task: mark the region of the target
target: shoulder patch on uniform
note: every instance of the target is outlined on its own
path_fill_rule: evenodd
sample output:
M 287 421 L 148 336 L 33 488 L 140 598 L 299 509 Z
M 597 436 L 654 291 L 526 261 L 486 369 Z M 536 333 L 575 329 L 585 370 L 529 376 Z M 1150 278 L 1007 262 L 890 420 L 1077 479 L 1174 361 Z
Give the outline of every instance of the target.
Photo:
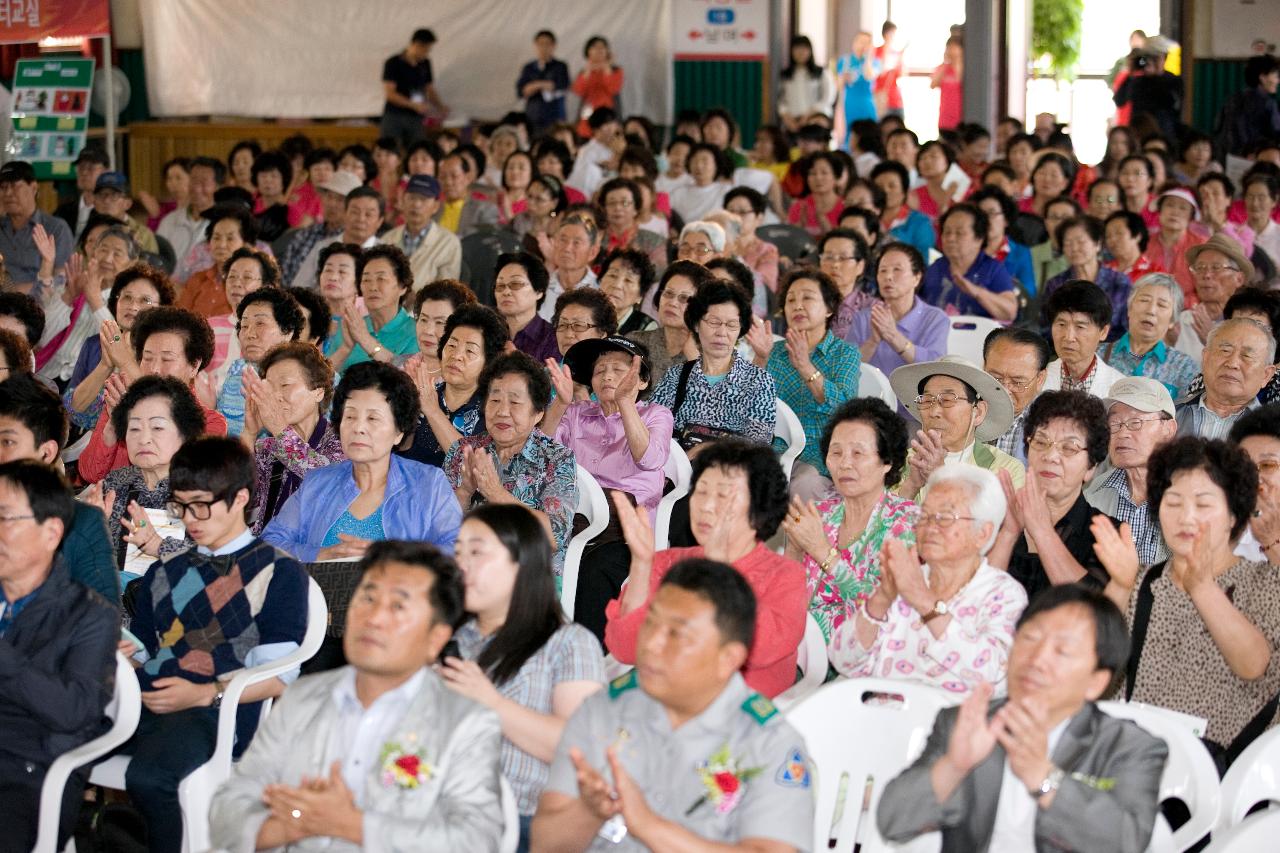
M 742 703 L 741 708 L 760 725 L 764 725 L 767 721 L 778 714 L 778 710 L 770 699 L 758 693 L 753 693 Z
M 609 682 L 609 696 L 611 700 L 616 698 L 623 693 L 638 686 L 638 682 L 635 668 Z
M 806 758 L 801 748 L 797 746 L 788 751 L 787 756 L 775 774 L 775 780 L 777 784 L 787 787 L 808 788 L 810 784 L 810 775 Z

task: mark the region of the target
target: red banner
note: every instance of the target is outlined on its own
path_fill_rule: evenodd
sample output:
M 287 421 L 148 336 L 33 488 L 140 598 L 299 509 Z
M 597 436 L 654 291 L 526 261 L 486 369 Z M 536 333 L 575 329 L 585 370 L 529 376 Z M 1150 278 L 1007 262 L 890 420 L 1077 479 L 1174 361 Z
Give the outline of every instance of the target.
M 48 37 L 61 38 L 95 37 L 110 33 L 110 17 L 109 0 L 0 0 L 0 44 L 35 42 Z

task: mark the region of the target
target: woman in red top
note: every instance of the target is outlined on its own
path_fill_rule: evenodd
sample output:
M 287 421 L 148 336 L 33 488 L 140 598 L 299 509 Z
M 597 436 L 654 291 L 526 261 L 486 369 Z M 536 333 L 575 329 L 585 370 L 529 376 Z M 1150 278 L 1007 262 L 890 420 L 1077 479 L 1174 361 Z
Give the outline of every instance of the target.
M 1104 265 L 1125 274 L 1131 282 L 1135 282 L 1144 275 L 1154 272 L 1164 272 L 1163 265 L 1145 254 L 1149 244 L 1150 233 L 1142 217 L 1129 211 L 1122 210 L 1112 214 L 1105 219 L 1104 242 L 1109 258 Z
M 798 647 L 806 629 L 808 598 L 805 573 L 801 565 L 769 549 L 765 543 L 777 530 L 787 511 L 787 483 L 771 447 L 736 438 L 723 438 L 700 445 L 694 463 L 688 516 L 697 547 L 673 548 L 656 553 L 647 510 L 635 507 L 617 491 L 612 498 L 631 556 L 630 573 L 620 597 L 606 607 L 605 645 L 618 661 L 631 664 L 635 659 L 637 635 L 664 574 L 683 558 L 704 557 L 729 564 L 748 581 L 757 599 L 755 640 L 742 673 L 749 687 L 771 698 L 794 685 Z
M 581 100 L 580 119 L 576 131 L 579 137 L 586 139 L 593 135 L 586 120 L 594 110 L 605 107 L 617 110 L 617 99 L 622 89 L 624 76 L 621 68 L 612 64 L 610 47 L 606 38 L 596 35 L 588 40 L 584 49 L 587 65 L 579 74 L 572 85 L 572 90 Z
M 947 171 L 954 162 L 954 154 L 948 145 L 936 140 L 932 140 L 924 144 L 919 150 L 916 163 L 919 175 L 924 183 L 910 192 L 908 196 L 908 205 L 929 217 L 932 225 L 936 228 L 938 218 L 955 203 L 952 193 L 953 187 L 943 184 Z
M 953 37 L 948 39 L 944 51 L 944 61 L 934 71 L 931 78 L 931 87 L 940 90 L 938 127 L 940 131 L 954 129 L 962 122 L 962 115 L 963 47 L 960 38 Z
M 821 151 L 810 156 L 806 177 L 807 195 L 793 203 L 788 213 L 788 223 L 801 227 L 816 237 L 837 226 L 843 204 L 837 185 L 845 173 L 844 163 L 833 152 Z

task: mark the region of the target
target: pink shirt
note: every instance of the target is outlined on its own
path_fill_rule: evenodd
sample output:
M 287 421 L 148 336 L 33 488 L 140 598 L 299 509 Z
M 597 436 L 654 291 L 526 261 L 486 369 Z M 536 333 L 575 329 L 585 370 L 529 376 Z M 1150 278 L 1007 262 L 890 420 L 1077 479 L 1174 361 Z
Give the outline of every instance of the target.
M 807 617 L 808 594 L 804 569 L 801 565 L 771 550 L 763 543 L 757 543 L 756 547 L 733 565 L 749 583 L 757 599 L 755 640 L 742 673 L 747 684 L 757 691 L 771 698 L 795 684 L 798 647 L 803 638 Z M 616 599 L 606 606 L 605 647 L 622 663 L 634 663 L 638 633 L 647 613 L 647 608 L 663 578 L 673 565 L 685 558 L 704 557 L 704 548 L 700 547 L 669 549 L 655 553 L 650 578 L 650 593 L 645 605 L 621 616 L 621 601 Z
M 649 433 L 649 445 L 639 461 L 635 460 L 626 439 L 621 414 L 604 415 L 597 402 L 583 401 L 570 404 L 556 429 L 554 439 L 573 451 L 576 461 L 589 471 L 606 491 L 616 490 L 633 495 L 638 505 L 648 508 L 652 517 L 663 494 L 664 482 L 664 467 L 668 458 L 673 430 L 673 416 L 665 406 L 641 402 L 636 407 Z

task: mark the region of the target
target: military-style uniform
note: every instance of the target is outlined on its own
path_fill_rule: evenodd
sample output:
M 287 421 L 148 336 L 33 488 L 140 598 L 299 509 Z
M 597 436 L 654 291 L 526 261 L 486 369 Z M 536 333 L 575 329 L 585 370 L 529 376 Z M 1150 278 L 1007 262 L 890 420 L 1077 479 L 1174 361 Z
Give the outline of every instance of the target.
M 736 673 L 720 695 L 701 714 L 673 731 L 665 708 L 641 689 L 634 669 L 584 701 L 567 724 L 553 760 L 546 789 L 575 798 L 579 796 L 575 769 L 569 757 L 569 748 L 579 748 L 588 762 L 610 779 L 605 749 L 615 745 L 623 767 L 644 793 L 648 805 L 656 814 L 714 842 L 734 843 L 748 837 L 775 840 L 805 851 L 812 849 L 814 806 L 810 765 L 803 740 L 766 697 L 752 691 Z M 628 835 L 619 839 L 621 818 L 614 818 L 593 841 L 590 851 L 641 851 L 646 847 Z

